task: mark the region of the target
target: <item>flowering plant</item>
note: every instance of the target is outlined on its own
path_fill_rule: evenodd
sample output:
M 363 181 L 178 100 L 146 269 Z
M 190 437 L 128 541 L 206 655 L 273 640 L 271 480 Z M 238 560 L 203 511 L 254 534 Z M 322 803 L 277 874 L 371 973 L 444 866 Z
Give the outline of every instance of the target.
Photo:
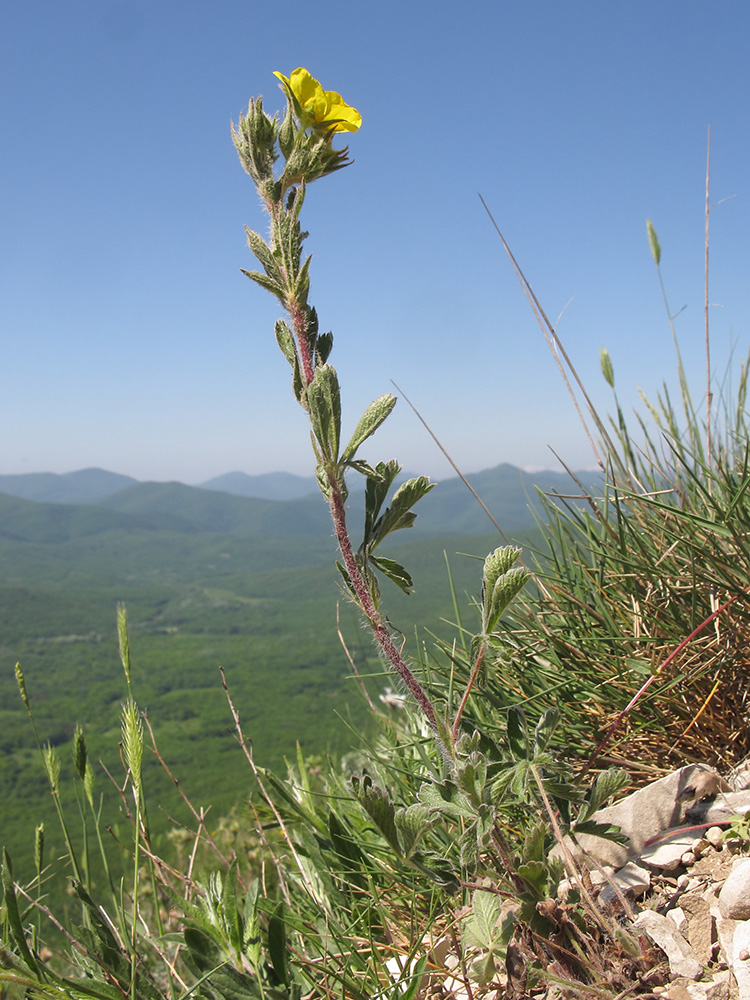
M 302 124 L 325 131 L 340 132 L 355 132 L 361 127 L 362 119 L 358 111 L 343 101 L 340 94 L 334 91 L 325 91 L 320 84 L 306 69 L 299 67 L 287 77 L 277 71 L 273 74 L 280 80 L 298 119 Z
M 347 593 L 365 618 L 386 660 L 421 709 L 451 769 L 455 771 L 461 718 L 499 617 L 528 579 L 526 571 L 513 566 L 521 551 L 510 547 L 494 552 L 485 563 L 481 635 L 476 637 L 472 648 L 476 668 L 453 719 L 438 712 L 399 649 L 380 609 L 379 573 L 409 594 L 413 579 L 402 565 L 380 554 L 379 546 L 390 533 L 412 525 L 416 517 L 413 506 L 433 488 L 427 477 L 414 477 L 399 487 L 386 507 L 386 500 L 401 467 L 395 460 L 371 464 L 360 455 L 360 449 L 391 414 L 397 399 L 389 392 L 376 398 L 361 417 L 347 443 L 342 440 L 340 389 L 336 369 L 328 362 L 333 343 L 332 333 L 320 333 L 317 312 L 309 303 L 309 257 L 303 257 L 304 234 L 299 219 L 307 184 L 349 164 L 347 148 L 335 149 L 331 143 L 337 132 L 358 130 L 363 119 L 336 91 L 326 91 L 306 69 L 299 67 L 288 76 L 277 72 L 287 98 L 287 110 L 282 122 L 264 112 L 261 97 L 250 101 L 247 113 L 232 132 L 241 163 L 255 183 L 271 221 L 269 240 L 247 228 L 247 243 L 263 269 L 243 273 L 276 296 L 289 317 L 276 321 L 276 341 L 291 367 L 294 396 L 309 414 L 319 487 L 329 504 L 341 558 L 339 566 Z M 345 473 L 355 471 L 366 477 L 364 539 L 355 550 L 347 526 Z M 280 156 L 286 162 L 277 176 L 275 166 Z

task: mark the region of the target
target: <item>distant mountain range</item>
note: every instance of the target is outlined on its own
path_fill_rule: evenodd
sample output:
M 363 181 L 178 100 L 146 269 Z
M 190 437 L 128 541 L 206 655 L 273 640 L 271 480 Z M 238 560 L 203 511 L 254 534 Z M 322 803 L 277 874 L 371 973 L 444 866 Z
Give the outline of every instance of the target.
M 253 476 L 235 471 L 195 487 L 177 483 L 138 482 L 132 478 L 99 469 L 88 469 L 62 475 L 47 473 L 0 476 L 0 538 L 43 542 L 116 530 L 166 530 L 183 534 L 206 532 L 254 537 L 331 535 L 328 509 L 317 491 L 315 479 L 281 473 Z M 508 533 L 533 527 L 541 508 L 540 494 L 579 495 L 580 488 L 566 473 L 543 470 L 528 474 L 507 463 L 467 477 L 502 529 Z M 417 520 L 409 536 L 478 535 L 492 531 L 492 523 L 463 482 L 457 477 L 443 480 L 419 503 Z M 600 480 L 596 473 L 586 471 L 575 474 L 584 487 L 596 494 Z M 350 501 L 353 530 L 361 520 L 361 505 L 354 495 Z
M 288 500 L 297 499 L 318 492 L 317 481 L 314 476 L 302 477 L 286 472 L 278 472 L 259 475 L 250 475 L 243 472 L 235 471 L 219 476 L 200 484 L 200 488 L 225 492 L 233 495 L 268 500 Z M 0 491 L 2 488 L 2 477 L 0 477 Z

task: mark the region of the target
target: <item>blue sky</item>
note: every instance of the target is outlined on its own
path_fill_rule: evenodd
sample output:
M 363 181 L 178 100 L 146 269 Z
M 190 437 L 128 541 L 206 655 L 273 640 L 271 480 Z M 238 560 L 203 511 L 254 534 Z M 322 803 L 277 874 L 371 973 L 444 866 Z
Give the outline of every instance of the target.
M 312 471 L 306 422 L 290 395 L 288 368 L 273 339 L 276 302 L 239 273 L 253 265 L 242 227 L 266 228 L 254 191 L 231 146 L 229 123 L 261 92 L 269 111 L 285 105 L 272 73 L 303 65 L 362 112 L 363 128 L 348 140 L 355 165 L 310 187 L 303 213 L 313 259 L 311 296 L 325 329 L 332 329 L 348 428 L 371 399 L 399 383 L 465 472 L 499 464 L 555 467 L 550 445 L 573 467 L 592 466 L 591 454 L 541 334 L 477 196 L 482 193 L 530 280 L 597 402 L 606 408 L 609 398 L 597 365 L 600 345 L 609 347 L 625 407 L 674 377 L 673 348 L 644 224 L 652 217 L 663 248 L 662 270 L 677 328 L 694 391 L 703 393 L 703 233 L 707 127 L 712 129 L 711 300 L 712 343 L 717 383 L 733 350 L 736 364 L 748 349 L 750 214 L 750 6 L 743 1 L 580 0 L 309 2 L 262 3 L 246 0 L 27 0 L 0 8 L 0 95 L 3 126 L 0 221 L 1 473 L 67 471 L 96 465 L 136 477 L 197 483 L 224 472 Z M 396 457 L 411 471 L 444 477 L 448 464 L 403 402 L 364 454 L 372 461 Z

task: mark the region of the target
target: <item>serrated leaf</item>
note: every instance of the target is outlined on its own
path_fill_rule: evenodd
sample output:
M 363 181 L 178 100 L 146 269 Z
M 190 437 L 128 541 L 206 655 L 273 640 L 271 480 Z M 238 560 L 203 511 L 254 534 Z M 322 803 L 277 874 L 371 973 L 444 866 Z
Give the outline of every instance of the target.
M 573 831 L 575 835 L 582 834 L 590 835 L 604 839 L 620 844 L 627 844 L 628 840 L 627 836 L 623 834 L 620 828 L 612 824 L 599 823 L 593 820 L 589 820 L 581 823 L 576 823 Z
M 597 810 L 603 807 L 610 798 L 615 795 L 626 786 L 629 780 L 627 772 L 618 768 L 611 768 L 598 775 L 586 798 L 579 815 L 579 821 L 584 822 L 590 819 Z
M 386 791 L 378 785 L 373 784 L 369 776 L 365 776 L 361 781 L 352 781 L 353 786 L 358 800 L 373 821 L 380 832 L 392 848 L 400 854 L 401 847 L 395 822 L 395 808 Z
M 418 795 L 419 800 L 427 809 L 457 821 L 462 820 L 470 821 L 476 819 L 476 811 L 468 805 L 466 797 L 453 786 L 439 786 L 432 782 L 425 782 L 420 788 Z M 443 790 L 448 795 L 442 795 Z
M 547 828 L 545 824 L 537 822 L 526 831 L 523 848 L 523 856 L 526 861 L 535 861 L 544 862 L 547 857 L 546 839 L 547 835 Z
M 517 868 L 517 874 L 529 885 L 539 898 L 544 898 L 547 894 L 548 869 L 545 863 L 541 861 L 529 861 Z
M 467 946 L 480 948 L 493 949 L 497 936 L 498 923 L 501 915 L 501 902 L 499 897 L 491 891 L 475 890 L 472 895 L 472 906 L 470 915 L 462 922 L 462 940 Z
M 413 854 L 417 846 L 435 822 L 435 818 L 431 816 L 429 811 L 423 804 L 415 803 L 408 807 L 399 809 L 395 812 L 394 819 L 396 827 L 399 833 L 404 855 L 408 858 Z
M 493 632 L 498 622 L 513 600 L 526 584 L 530 578 L 530 573 L 524 568 L 511 568 L 496 579 L 490 596 L 483 603 L 483 631 L 487 633 Z
M 386 463 L 379 462 L 375 469 L 378 477 L 368 477 L 365 495 L 365 510 L 364 545 L 368 546 L 372 543 L 375 524 L 390 487 L 400 470 L 400 466 L 394 459 Z
M 413 589 L 413 580 L 405 568 L 393 560 L 388 558 L 371 556 L 370 562 L 401 589 L 405 594 L 411 594 Z
M 353 458 L 361 444 L 379 428 L 392 411 L 396 403 L 396 398 L 389 392 L 379 397 L 370 404 L 359 421 L 341 457 L 343 461 L 348 462 Z
M 388 508 L 376 524 L 373 531 L 373 547 L 379 544 L 391 532 L 411 526 L 416 518 L 416 514 L 410 509 L 434 487 L 427 477 L 422 476 L 410 480 L 405 483 L 396 491 Z

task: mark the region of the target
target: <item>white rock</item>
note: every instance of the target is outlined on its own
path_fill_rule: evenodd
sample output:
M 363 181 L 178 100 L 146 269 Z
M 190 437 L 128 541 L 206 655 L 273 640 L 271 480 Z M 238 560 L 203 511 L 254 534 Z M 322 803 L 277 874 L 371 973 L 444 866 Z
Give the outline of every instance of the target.
M 669 916 L 673 921 L 679 932 L 684 935 L 687 933 L 688 925 L 687 917 L 683 910 L 678 905 L 668 911 Z
M 702 978 L 703 966 L 695 957 L 690 947 L 671 919 L 651 910 L 643 910 L 634 921 L 634 926 L 644 931 L 666 954 L 672 975 L 685 977 L 692 980 Z
M 641 862 L 665 871 L 672 871 L 680 866 L 682 857 L 690 848 L 694 839 L 693 834 L 678 828 L 655 841 L 643 850 L 640 857 Z
M 750 1000 L 750 921 L 744 920 L 737 924 L 733 940 L 733 950 L 731 960 L 731 967 L 738 986 L 739 994 L 739 1000 Z
M 695 863 L 697 859 L 696 854 L 692 851 L 687 851 L 681 856 L 680 861 L 683 866 L 689 866 Z
M 636 898 L 644 894 L 650 886 L 651 878 L 650 872 L 646 869 L 638 865 L 634 862 L 630 862 L 614 874 L 612 880 L 617 886 L 623 890 L 630 890 Z
M 703 765 L 687 765 L 633 793 L 614 805 L 598 810 L 592 818 L 602 823 L 619 827 L 628 839 L 627 845 L 621 846 L 601 838 L 583 834 L 578 837 L 578 848 L 568 841 L 568 845 L 573 854 L 589 853 L 601 864 L 611 864 L 619 868 L 632 857 L 641 854 L 647 841 L 659 836 L 663 831 L 681 824 L 691 797 L 690 791 L 702 775 L 713 772 Z M 688 849 L 695 837 L 694 831 L 690 841 L 681 853 Z M 557 857 L 561 854 L 557 847 L 552 851 Z
M 713 846 L 717 848 L 722 846 L 724 839 L 724 832 L 719 826 L 711 826 L 705 833 L 705 839 Z
M 731 870 L 719 895 L 719 906 L 722 914 L 725 918 L 744 921 L 750 918 L 750 859 L 743 859 L 741 863 Z
M 711 906 L 711 914 L 715 921 L 716 933 L 720 951 L 720 958 L 730 967 L 731 961 L 733 950 L 733 940 L 737 922 L 723 917 L 717 903 Z

